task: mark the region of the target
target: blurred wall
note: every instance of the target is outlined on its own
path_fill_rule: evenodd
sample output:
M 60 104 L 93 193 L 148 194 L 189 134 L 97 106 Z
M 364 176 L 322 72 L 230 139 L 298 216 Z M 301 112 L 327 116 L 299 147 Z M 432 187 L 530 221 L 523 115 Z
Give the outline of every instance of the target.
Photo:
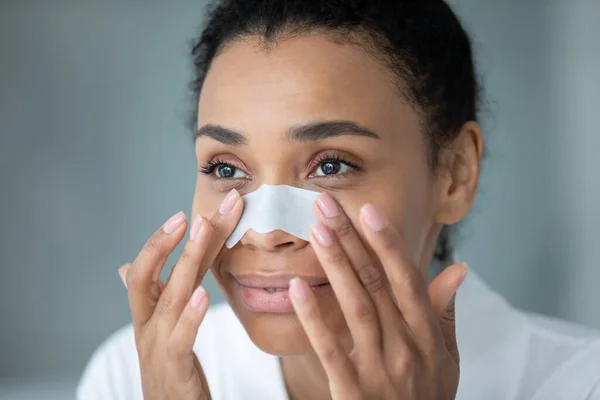
M 36 377 L 78 377 L 91 352 L 110 332 L 129 321 L 126 293 L 115 271 L 120 264 L 133 259 L 149 235 L 180 208 L 189 214 L 195 181 L 195 162 L 190 134 L 184 126 L 191 106 L 186 86 L 190 79 L 189 40 L 196 34 L 203 15 L 204 1 L 150 2 L 137 3 L 5 1 L 0 8 L 0 379 Z M 469 220 L 461 227 L 460 256 L 516 306 L 600 327 L 600 291 L 596 288 L 600 273 L 597 257 L 600 193 L 596 149 L 600 148 L 600 137 L 593 126 L 600 102 L 596 69 L 600 62 L 599 1 L 521 2 L 462 0 L 452 2 L 475 39 L 475 48 L 487 96 L 484 117 L 489 155 L 485 164 L 480 196 Z M 213 300 L 222 300 L 211 282 Z

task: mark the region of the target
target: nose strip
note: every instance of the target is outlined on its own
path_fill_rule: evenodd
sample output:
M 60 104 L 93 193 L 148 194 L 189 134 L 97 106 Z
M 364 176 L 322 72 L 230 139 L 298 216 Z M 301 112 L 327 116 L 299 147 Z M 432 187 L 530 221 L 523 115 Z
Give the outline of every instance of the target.
M 308 241 L 310 228 L 315 223 L 317 218 L 313 211 L 314 203 L 319 192 L 312 191 L 286 185 L 270 185 L 264 184 L 255 191 L 242 197 L 244 204 L 244 211 L 235 229 L 226 241 L 226 247 L 231 248 L 241 239 L 248 229 L 252 229 L 256 232 L 262 234 L 279 229 L 304 240 Z

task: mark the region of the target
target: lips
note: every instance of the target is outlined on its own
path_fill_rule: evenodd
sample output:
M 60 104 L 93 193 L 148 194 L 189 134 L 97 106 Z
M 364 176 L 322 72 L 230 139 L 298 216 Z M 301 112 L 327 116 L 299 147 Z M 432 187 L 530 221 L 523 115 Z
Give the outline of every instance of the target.
M 297 276 L 301 278 L 311 286 L 316 295 L 319 293 L 330 288 L 328 279 L 324 277 L 307 276 L 286 274 L 268 276 L 266 275 L 235 275 L 231 275 L 236 282 L 239 288 L 239 292 L 242 302 L 249 310 L 257 312 L 271 312 L 278 313 L 293 312 L 293 307 L 288 292 L 290 279 Z
M 311 286 L 320 286 L 329 282 L 326 277 L 318 277 L 297 275 L 285 274 L 280 275 L 269 276 L 263 275 L 232 275 L 234 278 L 240 285 L 252 288 L 263 288 L 288 289 L 290 280 L 295 277 L 300 277 Z

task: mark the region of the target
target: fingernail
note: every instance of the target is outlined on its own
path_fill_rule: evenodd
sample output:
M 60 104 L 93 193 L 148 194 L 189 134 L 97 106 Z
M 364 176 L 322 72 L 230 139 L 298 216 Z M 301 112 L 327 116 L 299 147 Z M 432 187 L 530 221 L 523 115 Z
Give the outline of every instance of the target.
M 379 211 L 378 212 L 372 204 L 368 203 L 362 207 L 360 212 L 364 218 L 369 228 L 375 232 L 380 230 L 386 226 L 387 221 Z
M 291 296 L 302 302 L 306 301 L 307 297 L 307 295 L 306 288 L 301 283 L 299 278 L 294 278 L 290 280 L 290 289 L 289 289 Z
M 190 302 L 191 307 L 194 309 L 198 309 L 203 302 L 206 297 L 206 293 L 205 289 L 201 286 L 198 286 L 193 293 Z
M 125 272 L 125 268 L 126 264 L 118 269 L 118 273 L 122 281 L 123 285 L 127 288 Z
M 236 189 L 232 189 L 225 198 L 220 205 L 219 209 L 219 213 L 223 215 L 227 214 L 231 211 L 235 204 L 239 195 L 239 194 Z
M 312 230 L 316 240 L 321 246 L 326 247 L 333 245 L 333 239 L 326 226 L 320 222 L 316 222 L 312 227 Z
M 190 240 L 195 241 L 198 237 L 202 226 L 204 221 L 201 215 L 196 215 L 192 224 L 192 226 L 190 232 Z
M 176 231 L 177 229 L 185 219 L 185 215 L 183 211 L 180 211 L 168 219 L 163 226 L 163 231 L 168 234 L 170 234 Z
M 320 209 L 326 217 L 331 218 L 338 216 L 340 212 L 338 207 L 334 199 L 329 194 L 325 192 L 321 192 L 317 197 L 317 203 Z

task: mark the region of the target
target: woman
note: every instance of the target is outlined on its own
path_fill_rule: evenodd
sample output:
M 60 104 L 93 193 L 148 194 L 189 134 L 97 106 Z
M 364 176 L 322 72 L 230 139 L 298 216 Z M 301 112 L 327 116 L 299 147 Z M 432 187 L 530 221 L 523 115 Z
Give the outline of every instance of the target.
M 158 280 L 165 261 L 187 231 L 189 223 L 182 212 L 175 214 L 150 239 L 134 261 L 119 269 L 128 291 L 133 324 L 114 334 L 92 357 L 77 391 L 80 399 L 417 399 L 600 399 L 600 337 L 594 332 L 514 310 L 452 257 L 447 229 L 467 216 L 477 191 L 484 137 L 477 119 L 478 90 L 469 39 L 449 7 L 442 0 L 396 1 L 225 0 L 210 12 L 208 23 L 194 49 L 195 141 L 198 170 L 189 239 L 166 284 Z M 244 212 L 241 197 L 264 185 L 287 185 L 319 192 L 315 205 L 316 218 L 308 241 L 279 230 L 263 234 L 249 230 L 232 249 L 222 246 Z M 200 283 L 209 268 L 229 303 L 208 308 L 209 300 Z

